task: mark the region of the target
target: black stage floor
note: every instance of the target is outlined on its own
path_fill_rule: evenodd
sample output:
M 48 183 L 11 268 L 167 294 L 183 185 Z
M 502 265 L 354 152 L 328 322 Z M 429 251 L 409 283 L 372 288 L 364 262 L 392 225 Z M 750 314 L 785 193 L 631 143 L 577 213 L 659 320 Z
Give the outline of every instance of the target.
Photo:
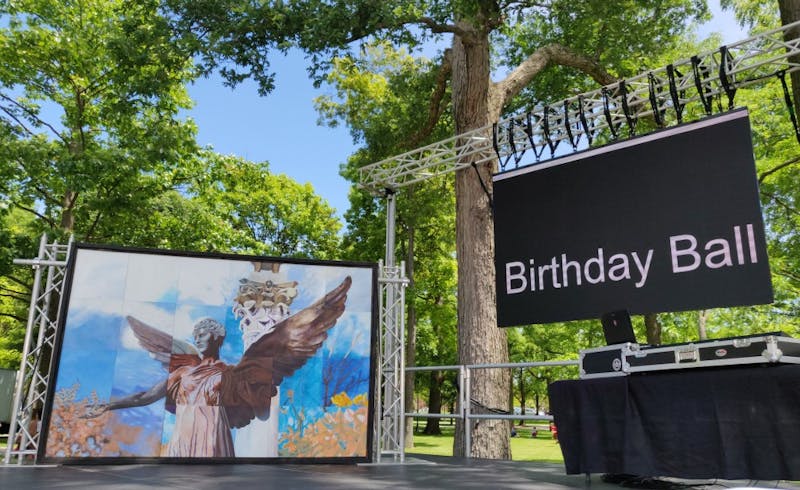
M 551 490 L 588 488 L 599 490 L 627 488 L 632 486 L 604 482 L 601 475 L 591 475 L 589 480 L 583 475 L 566 475 L 562 464 L 536 463 L 421 456 L 406 457 L 406 462 L 356 465 L 258 465 L 254 464 L 216 465 L 177 464 L 62 466 L 0 465 L 0 489 L 101 489 L 130 490 L 150 488 L 177 489 L 269 489 L 290 490 L 297 489 L 348 490 L 385 488 L 398 489 L 478 489 L 482 490 L 505 489 L 534 489 Z M 784 482 L 762 482 L 658 479 L 647 481 L 635 488 L 671 489 L 680 488 L 728 490 L 734 488 L 769 488 L 800 489 L 800 485 Z

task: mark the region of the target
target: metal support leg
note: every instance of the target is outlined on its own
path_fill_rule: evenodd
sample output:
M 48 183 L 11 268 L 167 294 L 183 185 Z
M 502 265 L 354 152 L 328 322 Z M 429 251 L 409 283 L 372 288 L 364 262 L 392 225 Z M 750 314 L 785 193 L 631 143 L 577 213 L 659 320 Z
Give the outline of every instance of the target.
M 10 464 L 14 456 L 18 464 L 32 461 L 38 450 L 39 426 L 41 414 L 48 388 L 49 370 L 43 366 L 48 366 L 53 350 L 60 306 L 66 274 L 66 260 L 70 244 L 47 243 L 47 237 L 43 234 L 40 244 L 38 258 L 30 260 L 13 260 L 16 265 L 31 265 L 34 269 L 34 280 L 21 366 L 17 376 L 10 429 L 4 463 Z

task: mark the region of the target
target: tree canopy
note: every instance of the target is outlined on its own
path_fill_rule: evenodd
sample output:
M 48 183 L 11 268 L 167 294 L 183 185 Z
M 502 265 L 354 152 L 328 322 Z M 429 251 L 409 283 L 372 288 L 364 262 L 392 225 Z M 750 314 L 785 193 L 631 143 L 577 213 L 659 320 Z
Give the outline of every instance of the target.
M 421 112 L 434 115 L 434 124 L 425 124 L 393 138 L 400 142 L 424 141 L 426 136 L 412 137 L 419 127 L 435 129 L 436 115 L 449 114 L 455 135 L 491 125 L 505 111 L 527 102 L 551 97 L 560 89 L 606 84 L 639 69 L 645 61 L 672 47 L 690 27 L 690 21 L 708 16 L 704 0 L 577 2 L 554 0 L 546 2 L 475 0 L 391 1 L 353 0 L 278 2 L 250 5 L 220 16 L 220 11 L 183 0 L 169 0 L 183 30 L 212 39 L 206 67 L 226 61 L 233 64 L 228 79 L 234 84 L 240 76 L 257 75 L 265 91 L 269 89 L 269 53 L 290 45 L 302 48 L 309 54 L 310 72 L 321 82 L 330 68 L 342 58 L 358 58 L 359 51 L 375 40 L 413 48 L 435 40 L 450 46 L 434 56 L 439 68 L 427 67 L 421 73 L 441 73 L 446 91 L 430 85 Z M 465 364 L 502 362 L 508 359 L 505 332 L 496 328 L 493 258 L 493 238 L 490 202 L 492 165 L 456 174 L 456 255 L 458 262 L 458 360 Z M 493 409 L 508 406 L 510 378 L 499 371 L 478 374 L 473 381 L 477 403 Z M 477 428 L 473 457 L 509 457 L 506 424 L 486 424 Z M 438 110 L 445 94 L 450 94 L 450 111 Z M 456 454 L 463 454 L 463 440 L 456 440 Z
M 268 162 L 254 163 L 238 157 L 225 157 L 197 146 L 195 125 L 184 113 L 192 104 L 185 87 L 200 74 L 193 59 L 190 40 L 178 37 L 156 1 L 108 0 L 27 0 L 0 2 L 0 155 L 0 361 L 6 367 L 18 366 L 32 281 L 31 270 L 11 266 L 12 258 L 33 258 L 41 233 L 64 243 L 71 235 L 76 241 L 185 250 L 253 253 L 300 257 L 338 258 L 340 224 L 330 206 L 316 195 L 312 187 L 270 172 Z

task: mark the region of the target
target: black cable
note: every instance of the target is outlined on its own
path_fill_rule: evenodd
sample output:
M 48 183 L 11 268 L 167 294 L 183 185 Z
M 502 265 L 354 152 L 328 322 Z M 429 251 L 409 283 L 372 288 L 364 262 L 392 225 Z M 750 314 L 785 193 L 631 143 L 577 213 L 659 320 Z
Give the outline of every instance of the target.
M 573 148 L 573 151 L 576 151 L 579 141 L 579 137 L 576 139 L 573 134 L 569 119 L 569 108 L 568 101 L 564 99 L 563 107 L 564 117 L 564 121 L 563 125 L 567 134 L 569 140 Z
M 471 404 L 474 405 L 487 412 L 499 414 L 504 415 L 510 415 L 513 413 L 507 410 L 496 408 L 489 407 L 480 402 L 474 398 L 471 397 L 470 400 Z
M 612 135 L 612 139 L 616 140 L 618 137 L 615 125 L 614 125 L 612 117 L 610 113 L 609 100 L 609 94 L 607 88 L 603 87 L 601 91 L 603 100 L 603 107 L 604 115 L 606 119 L 609 129 Z
M 657 81 L 652 72 L 648 72 L 649 100 L 656 124 L 660 127 L 664 127 L 664 110 L 661 109 L 661 105 L 658 96 L 657 92 L 660 92 L 661 86 Z
M 591 147 L 593 140 L 593 131 L 594 127 L 590 128 L 587 122 L 584 109 L 584 100 L 582 95 L 578 95 L 579 112 L 579 116 L 581 124 L 587 137 L 588 142 Z
M 731 83 L 727 74 L 727 69 L 728 63 L 733 61 L 733 58 L 726 46 L 720 46 L 720 52 L 721 60 L 719 70 L 720 81 L 728 98 L 728 110 L 732 110 L 734 106 L 734 100 L 737 88 Z
M 518 167 L 519 162 L 523 155 L 517 155 L 517 150 L 515 141 L 514 136 L 514 119 L 512 118 L 509 122 L 507 131 L 507 135 L 511 149 L 515 162 L 515 167 Z
M 669 90 L 673 105 L 674 111 L 675 109 L 678 124 L 682 123 L 682 115 L 685 104 L 681 103 L 681 98 L 685 95 L 685 91 L 678 91 L 675 76 L 682 77 L 682 75 L 671 63 L 666 67 L 669 83 Z
M 632 115 L 628 104 L 627 95 L 627 89 L 626 82 L 623 80 L 619 82 L 619 89 L 621 101 L 622 108 L 629 128 L 629 136 L 635 136 L 635 129 L 638 121 L 637 117 Z
M 700 65 L 700 58 L 696 55 L 691 58 L 695 84 L 699 96 L 705 110 L 706 114 L 710 116 L 712 113 L 712 102 L 708 97 L 709 88 L 705 86 L 704 81 L 708 76 L 708 69 L 704 66 Z
M 796 139 L 800 144 L 800 128 L 798 128 L 798 123 L 794 109 L 794 106 L 788 86 L 785 79 L 785 72 L 782 70 L 777 73 L 778 78 L 782 81 L 781 82 L 784 93 L 784 98 L 790 117 L 795 133 Z
M 492 138 L 493 148 L 498 159 L 498 165 L 501 171 L 504 171 L 507 164 L 511 156 L 505 158 L 505 162 L 500 153 L 499 145 L 498 140 L 498 135 L 499 125 L 496 121 L 494 124 L 493 122 Z
M 486 186 L 476 163 L 472 162 L 472 166 L 475 171 L 481 186 L 483 190 L 487 197 L 489 204 L 492 217 L 494 219 L 494 205 L 492 196 L 489 192 Z
M 529 111 L 527 115 L 526 133 L 528 137 L 531 147 L 533 150 L 537 162 L 540 161 L 540 158 L 544 151 L 544 145 L 542 145 L 540 150 L 537 151 L 537 145 L 533 139 L 533 127 L 531 119 L 532 115 Z
M 552 141 L 550 131 L 550 125 L 549 121 L 550 107 L 548 106 L 544 106 L 543 111 L 544 116 L 543 127 L 543 132 L 548 146 L 551 152 L 551 157 L 553 157 L 557 144 Z

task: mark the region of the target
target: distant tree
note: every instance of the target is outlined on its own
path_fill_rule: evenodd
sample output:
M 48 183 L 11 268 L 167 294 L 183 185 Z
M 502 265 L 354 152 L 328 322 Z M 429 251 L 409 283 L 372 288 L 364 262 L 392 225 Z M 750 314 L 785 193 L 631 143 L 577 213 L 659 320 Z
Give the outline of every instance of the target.
M 307 185 L 298 184 L 285 176 L 270 174 L 267 164 L 220 156 L 196 146 L 194 123 L 181 113 L 192 105 L 185 86 L 200 74 L 194 63 L 192 40 L 178 37 L 157 1 L 151 0 L 0 0 L 0 179 L 0 364 L 18 365 L 32 281 L 29 268 L 11 266 L 12 258 L 33 258 L 42 232 L 64 244 L 70 235 L 78 241 L 203 251 L 233 251 L 301 257 L 337 258 L 340 225 L 331 208 Z

